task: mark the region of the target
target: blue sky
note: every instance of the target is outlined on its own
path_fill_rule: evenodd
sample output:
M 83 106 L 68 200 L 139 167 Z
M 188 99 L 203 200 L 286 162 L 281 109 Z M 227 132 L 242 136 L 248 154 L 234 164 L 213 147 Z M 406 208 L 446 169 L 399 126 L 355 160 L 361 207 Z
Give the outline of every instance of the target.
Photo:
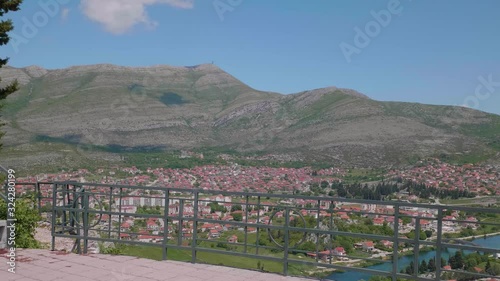
M 37 65 L 51 69 L 83 64 L 108 63 L 131 66 L 163 64 L 176 65 L 193 65 L 212 62 L 252 87 L 261 90 L 289 93 L 330 86 L 353 88 L 377 100 L 394 100 L 438 104 L 463 105 L 500 114 L 500 15 L 500 0 L 444 0 L 440 1 L 422 0 L 315 0 L 119 0 L 25 0 L 21 11 L 9 15 L 15 22 L 14 41 L 0 49 L 2 56 L 10 56 L 10 65 L 18 67 Z M 44 8 L 43 3 L 48 3 L 50 8 Z

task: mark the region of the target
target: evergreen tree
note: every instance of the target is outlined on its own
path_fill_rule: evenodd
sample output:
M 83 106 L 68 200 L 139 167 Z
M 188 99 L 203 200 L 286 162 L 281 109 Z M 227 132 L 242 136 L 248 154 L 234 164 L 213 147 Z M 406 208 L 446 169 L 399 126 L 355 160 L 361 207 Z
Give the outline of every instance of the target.
M 415 269 L 413 263 L 414 262 L 410 263 L 410 265 L 406 267 L 405 273 L 409 275 L 413 275 L 414 271 L 415 273 Z
M 14 27 L 11 20 L 3 20 L 3 18 L 0 22 L 0 46 L 7 45 L 10 39 L 8 32 L 12 31 Z M 2 0 L 0 3 L 0 16 L 2 17 L 9 12 L 14 11 L 18 11 L 22 0 Z M 18 81 L 14 81 L 0 89 L 0 102 L 6 98 L 6 97 L 14 92 L 18 89 Z M 0 68 L 7 64 L 9 58 L 0 58 Z M 4 133 L 0 132 L 0 139 Z M 3 123 L 0 123 L 0 127 L 4 125 Z M 2 107 L 0 103 L 0 111 Z M 0 149 L 2 145 L 0 142 Z M 0 81 L 1 83 L 1 76 Z
M 329 187 L 329 183 L 326 181 L 321 181 L 320 186 L 323 190 L 324 189 L 328 187 Z
M 234 205 L 232 205 L 231 210 L 231 212 L 240 211 L 242 210 L 242 205 L 238 204 Z
M 457 269 L 458 267 L 456 266 L 457 262 L 456 264 L 456 260 L 455 256 L 450 256 L 448 260 L 448 262 L 452 269 Z
M 430 272 L 434 272 L 436 271 L 435 258 L 431 258 L 429 261 L 428 265 L 428 269 Z
M 464 266 L 464 259 L 463 257 L 464 255 L 462 251 L 457 251 L 455 254 L 455 265 L 452 265 L 452 268 L 455 269 L 462 269 Z
M 485 270 L 488 274 L 491 268 L 491 264 L 489 260 L 488 259 L 486 266 L 485 265 Z
M 419 273 L 422 274 L 427 272 L 428 268 L 428 266 L 425 260 L 422 260 L 422 261 L 419 267 Z

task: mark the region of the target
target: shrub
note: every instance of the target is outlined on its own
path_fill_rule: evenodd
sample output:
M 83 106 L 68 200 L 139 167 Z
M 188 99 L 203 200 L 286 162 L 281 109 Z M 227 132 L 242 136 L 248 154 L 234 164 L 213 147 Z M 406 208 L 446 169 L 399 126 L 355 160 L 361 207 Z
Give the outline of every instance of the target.
M 100 253 L 105 254 L 117 255 L 121 255 L 123 254 L 126 247 L 124 244 L 115 244 L 114 246 L 105 248 L 103 245 L 100 245 Z
M 36 229 L 37 224 L 41 219 L 36 208 L 36 199 L 32 196 L 28 196 L 26 197 L 18 197 L 15 202 L 15 219 L 18 219 L 15 223 L 16 228 L 15 229 L 15 246 L 18 248 L 39 248 L 40 244 L 34 237 Z M 0 199 L 0 220 L 7 220 L 7 204 L 4 200 Z

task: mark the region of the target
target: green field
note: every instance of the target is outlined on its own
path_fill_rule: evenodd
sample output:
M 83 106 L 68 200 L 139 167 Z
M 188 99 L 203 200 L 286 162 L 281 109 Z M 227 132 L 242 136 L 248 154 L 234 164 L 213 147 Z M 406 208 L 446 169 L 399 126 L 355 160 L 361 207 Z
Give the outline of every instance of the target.
M 479 199 L 469 198 L 464 198 L 460 199 L 444 199 L 440 200 L 440 203 L 448 205 L 455 205 L 470 204 L 474 204 Z
M 496 200 L 496 202 L 498 202 L 500 198 L 494 197 L 483 197 L 481 198 L 471 198 L 451 199 L 444 199 L 440 200 L 441 205 L 442 204 L 451 205 L 469 205 L 480 204 L 484 202 L 486 201 L 484 200 Z
M 197 263 L 201 263 L 240 268 L 254 270 L 260 270 L 266 272 L 283 274 L 283 263 L 278 261 L 260 260 L 255 258 L 235 256 L 229 254 L 207 253 L 209 252 L 198 251 L 196 257 Z M 126 246 L 123 250 L 122 254 L 125 255 L 158 260 L 162 260 L 162 249 L 158 247 L 146 246 Z M 169 249 L 167 255 L 168 260 L 191 262 L 191 250 L 185 250 Z M 308 271 L 314 270 L 314 267 L 290 263 L 288 269 L 289 271 L 288 275 L 301 276 L 309 276 Z M 265 256 L 265 250 L 261 249 L 260 253 Z M 225 249 L 216 249 L 220 251 Z

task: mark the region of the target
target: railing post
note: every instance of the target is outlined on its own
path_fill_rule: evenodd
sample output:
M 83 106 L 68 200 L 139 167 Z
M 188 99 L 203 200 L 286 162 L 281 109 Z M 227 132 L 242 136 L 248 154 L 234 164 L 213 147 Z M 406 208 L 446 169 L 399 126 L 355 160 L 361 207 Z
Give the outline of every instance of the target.
M 319 230 L 320 228 L 320 222 L 321 202 L 319 199 L 317 202 L 317 213 L 316 226 L 316 230 Z M 317 231 L 316 236 L 316 256 L 315 258 L 316 262 L 319 262 L 319 253 L 320 235 Z
M 329 254 L 330 256 L 329 263 L 332 264 L 334 259 L 333 254 L 333 246 L 332 241 L 334 237 L 334 235 L 330 233 L 328 236 Z M 334 210 L 334 201 L 330 201 L 329 211 L 330 213 L 330 222 L 329 231 L 335 231 L 333 218 Z M 304 225 L 304 228 L 307 228 L 307 225 Z
M 260 254 L 259 253 L 259 246 L 260 232 L 260 228 L 258 226 L 260 223 L 260 212 L 261 198 L 262 197 L 258 196 L 257 203 L 257 230 L 256 235 L 257 233 L 256 246 L 256 255 Z
M 420 235 L 420 218 L 418 217 L 416 217 L 415 233 L 414 242 L 414 260 L 413 258 L 414 269 L 413 276 L 417 277 L 419 272 L 419 261 L 420 241 L 419 243 Z
M 108 238 L 111 239 L 111 226 L 112 228 L 111 220 L 112 222 L 112 217 L 113 216 L 109 215 L 108 226 Z M 109 205 L 109 211 L 111 211 L 113 192 L 113 187 L 110 186 L 110 194 Z M 121 226 L 118 227 L 121 228 Z
M 197 251 L 196 249 L 197 245 L 197 234 L 198 226 L 197 228 L 198 222 L 198 205 L 199 191 L 195 189 L 194 194 L 194 202 L 193 200 L 194 208 L 194 214 L 193 227 L 192 246 L 192 258 L 191 262 L 196 264 L 196 259 Z
M 183 219 L 182 221 L 183 213 L 184 203 L 184 199 L 179 199 L 179 210 L 178 229 L 178 246 L 182 246 L 183 230 Z
M 52 237 L 51 242 L 51 250 L 54 251 L 55 249 L 55 233 L 56 217 L 57 193 L 57 187 L 55 183 L 53 183 L 52 186 L 52 192 L 53 190 L 52 199 L 52 209 L 51 228 L 51 233 Z
M 397 281 L 398 268 L 399 248 L 398 250 L 399 244 L 399 205 L 395 205 L 394 210 L 394 231 L 393 252 L 393 258 L 392 277 L 392 281 Z
M 77 247 L 77 253 L 82 254 L 81 244 L 82 228 L 85 236 L 85 220 L 83 212 L 79 207 L 78 209 L 78 203 L 80 199 L 82 210 L 84 207 L 84 197 L 79 195 L 80 190 L 77 190 L 77 186 L 73 184 L 72 189 L 73 199 L 71 200 L 68 194 L 68 202 L 71 202 L 72 205 L 67 206 L 72 210 L 70 211 L 71 225 L 72 228 L 77 228 L 77 233 L 78 237 L 76 240 L 75 246 Z M 69 184 L 65 184 L 68 191 L 69 189 Z M 80 214 L 81 216 L 81 220 L 82 224 L 80 224 Z
M 168 234 L 168 226 L 169 206 L 169 202 L 170 198 L 169 194 L 170 190 L 168 188 L 165 192 L 164 217 L 164 228 L 163 239 L 162 248 L 163 246 L 162 253 L 162 259 L 165 260 L 167 259 L 168 249 L 167 250 Z
M 69 204 L 71 204 L 70 199 L 69 189 L 68 185 L 61 185 L 62 189 L 62 206 L 60 207 L 63 207 L 62 212 L 62 228 L 64 232 L 66 228 L 66 224 L 69 216 L 69 218 L 70 226 L 74 226 L 73 222 L 73 218 L 74 216 L 72 212 L 74 212 L 72 210 L 68 210 L 68 218 L 66 213 L 66 208 L 70 208 L 73 207 Z M 66 201 L 67 198 L 67 203 Z
M 284 233 L 284 252 L 283 269 L 284 275 L 287 276 L 288 274 L 288 266 L 289 238 L 289 207 L 285 207 L 285 218 Z
M 118 235 L 117 239 L 120 240 L 121 240 L 121 228 L 122 222 L 121 224 L 122 212 L 122 203 L 123 189 L 124 188 L 120 187 L 119 194 L 119 213 L 118 230 Z M 111 216 L 110 219 L 111 221 Z
M 247 249 L 248 231 L 248 216 L 249 200 L 249 196 L 247 193 L 246 197 L 245 218 L 245 225 L 244 229 L 245 233 L 244 240 L 245 240 L 244 245 L 244 253 L 247 253 Z
M 434 280 L 439 281 L 441 277 L 441 269 L 443 265 L 441 264 L 442 238 L 442 227 L 443 221 L 442 223 L 443 215 L 443 208 L 439 206 L 438 210 L 437 221 L 437 231 L 436 252 L 436 257 L 435 261 L 436 269 L 436 276 Z
M 83 194 L 82 200 L 83 214 L 83 219 L 82 217 L 83 225 L 83 231 L 84 237 L 83 250 L 83 254 L 87 254 L 88 248 L 88 242 L 89 222 L 89 211 L 88 213 L 89 205 L 88 195 L 84 188 L 82 187 L 81 191 Z
M 3 194 L 1 190 L 0 192 L 0 199 L 2 199 L 7 202 L 8 200 L 8 185 L 7 182 L 3 187 L 4 189 Z
M 40 183 L 37 181 L 35 185 L 36 189 L 37 196 L 38 212 L 40 216 L 41 214 L 41 196 Z

